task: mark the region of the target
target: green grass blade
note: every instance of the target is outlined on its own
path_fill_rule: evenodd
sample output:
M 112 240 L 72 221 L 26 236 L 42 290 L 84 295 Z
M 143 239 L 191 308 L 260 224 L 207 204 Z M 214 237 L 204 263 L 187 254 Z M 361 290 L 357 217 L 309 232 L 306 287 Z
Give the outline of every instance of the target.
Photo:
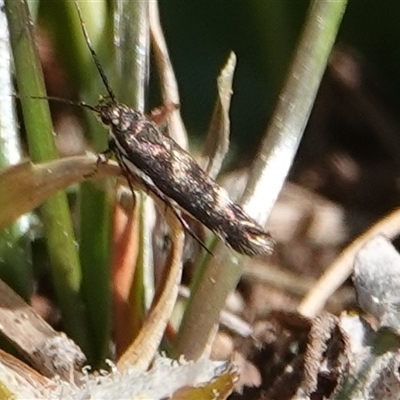
M 18 163 L 22 158 L 22 152 L 13 101 L 11 93 L 13 93 L 12 74 L 12 60 L 11 49 L 9 41 L 8 25 L 5 14 L 1 12 L 0 17 L 0 96 L 1 100 L 0 105 L 0 169 Z M 28 235 L 28 231 L 30 227 L 30 221 L 29 216 L 22 216 L 20 219 L 7 228 L 0 230 L 0 277 L 16 291 L 27 300 L 31 297 L 33 287 L 31 250 Z M 7 190 L 5 187 L 0 190 Z
M 86 317 L 91 338 L 89 363 L 94 367 L 104 367 L 104 361 L 109 355 L 109 345 L 111 338 L 111 290 L 110 251 L 110 227 L 112 203 L 108 190 L 107 183 L 99 183 L 85 182 L 80 186 L 79 199 L 79 252 L 82 269 L 82 278 L 81 293 L 85 303 Z M 83 101 L 94 104 L 98 101 L 99 95 L 105 93 L 105 89 L 91 56 L 83 34 L 75 2 L 63 0 L 58 2 L 44 2 L 41 10 L 48 26 L 51 26 L 57 48 L 61 49 L 60 56 L 68 69 L 69 75 L 75 79 Z M 105 47 L 113 45 L 110 37 L 108 8 L 106 1 L 89 2 L 85 1 L 77 1 L 85 25 L 88 31 L 92 45 L 98 49 L 98 43 Z M 88 113 L 85 126 L 85 134 L 89 138 L 94 149 L 100 152 L 107 148 L 106 131 L 94 117 Z M 105 69 L 107 63 L 102 61 L 110 62 L 110 57 L 101 57 L 103 52 L 101 47 L 98 54 Z M 63 13 L 58 12 L 61 5 Z
M 248 212 L 260 222 L 265 222 L 285 180 L 299 144 L 321 80 L 346 6 L 346 0 L 315 0 L 311 4 L 307 20 L 285 85 L 283 89 L 259 156 L 256 161 L 246 190 L 243 204 Z M 227 296 L 234 288 L 240 278 L 245 257 L 232 252 L 220 242 L 213 250 L 214 257 L 207 257 L 194 282 L 191 295 L 175 345 L 174 355 L 184 354 L 187 359 L 196 359 L 201 356 L 214 326 L 218 321 L 220 312 L 224 307 Z
M 6 10 L 10 28 L 16 76 L 26 130 L 30 156 L 33 161 L 44 162 L 58 157 L 53 138 L 53 130 L 47 102 L 27 98 L 32 95 L 41 96 L 45 95 L 43 77 L 37 52 L 32 35 L 30 18 L 26 2 L 20 1 L 6 0 Z M 66 332 L 86 350 L 88 341 L 82 303 L 79 292 L 81 280 L 81 273 L 77 247 L 73 230 L 71 217 L 65 192 L 59 192 L 47 200 L 40 209 L 47 242 L 47 248 L 51 265 L 52 276 L 58 300 L 62 313 Z
M 115 49 L 115 73 L 118 98 L 132 107 L 144 111 L 149 71 L 149 32 L 148 9 L 149 5 L 147 1 L 136 1 L 124 2 L 114 1 L 115 9 L 114 15 L 115 27 L 115 33 L 114 42 L 118 44 Z M 139 328 L 150 305 L 154 294 L 154 283 L 153 262 L 149 226 L 149 220 L 146 215 L 148 208 L 146 199 L 147 195 L 139 191 L 136 196 L 136 201 L 140 202 L 140 242 L 139 253 L 130 295 L 131 318 L 135 320 L 131 326 Z M 139 332 L 131 332 L 134 336 Z

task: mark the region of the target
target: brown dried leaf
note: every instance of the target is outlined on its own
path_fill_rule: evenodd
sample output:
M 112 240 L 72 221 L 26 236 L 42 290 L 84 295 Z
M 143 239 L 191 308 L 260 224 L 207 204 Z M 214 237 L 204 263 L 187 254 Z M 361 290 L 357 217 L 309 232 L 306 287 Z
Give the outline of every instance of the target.
M 160 292 L 155 298 L 151 309 L 138 335 L 118 361 L 117 366 L 120 371 L 124 371 L 131 366 L 135 366 L 135 368 L 146 370 L 155 356 L 164 331 L 172 313 L 178 294 L 178 287 L 180 282 L 182 269 L 182 255 L 184 243 L 184 232 L 180 223 L 171 210 L 167 210 L 166 215 L 168 223 L 171 229 L 172 242 L 172 246 L 166 269 L 168 275 L 165 280 L 165 283 Z M 155 199 L 157 204 L 162 206 L 162 201 Z
M 229 112 L 232 93 L 232 84 L 236 63 L 236 56 L 232 51 L 228 59 L 217 80 L 218 88 L 218 95 L 209 129 L 205 146 L 204 155 L 207 159 L 205 170 L 212 178 L 216 178 L 220 170 L 225 157 L 229 149 L 230 121 L 229 116 Z
M 49 377 L 57 375 L 63 379 L 69 379 L 75 370 L 82 365 L 85 360 L 85 356 L 77 345 L 64 334 L 57 332 L 49 325 L 20 297 L 10 288 L 6 284 L 0 280 L 0 331 L 3 336 L 12 343 L 25 358 L 29 360 L 36 369 L 42 374 Z
M 109 163 L 102 165 L 96 163 L 97 159 L 94 155 L 85 155 L 65 158 L 42 164 L 34 164 L 28 161 L 0 171 L 0 229 L 4 228 L 20 216 L 38 206 L 51 195 L 62 189 L 63 189 L 74 183 L 80 182 L 90 177 L 94 177 L 98 178 L 103 176 L 118 175 L 119 169 L 113 163 Z

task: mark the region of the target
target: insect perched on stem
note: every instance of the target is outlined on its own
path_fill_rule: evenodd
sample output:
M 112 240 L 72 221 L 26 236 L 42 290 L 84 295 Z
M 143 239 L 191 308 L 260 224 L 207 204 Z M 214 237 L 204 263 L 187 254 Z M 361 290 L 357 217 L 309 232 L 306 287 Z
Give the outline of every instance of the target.
M 212 231 L 237 252 L 251 256 L 271 254 L 273 247 L 273 240 L 241 207 L 230 199 L 228 193 L 203 171 L 191 155 L 184 150 L 171 138 L 163 134 L 152 117 L 118 102 L 91 43 L 78 8 L 83 33 L 87 44 L 100 75 L 108 93 L 108 97 L 95 106 L 84 103 L 78 103 L 93 111 L 103 124 L 109 128 L 109 149 L 98 158 L 104 162 L 110 155 L 114 154 L 128 181 L 132 175 L 148 190 L 164 202 L 174 213 L 187 229 L 187 225 L 180 215 L 179 210 L 189 214 Z M 189 233 L 193 235 L 189 228 Z

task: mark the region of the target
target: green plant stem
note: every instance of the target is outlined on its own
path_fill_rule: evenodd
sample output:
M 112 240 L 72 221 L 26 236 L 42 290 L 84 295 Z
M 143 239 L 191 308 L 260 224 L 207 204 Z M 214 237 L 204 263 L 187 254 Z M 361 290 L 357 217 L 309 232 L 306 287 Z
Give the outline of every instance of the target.
M 81 184 L 79 195 L 79 252 L 82 269 L 82 278 L 81 293 L 85 304 L 86 318 L 91 339 L 90 343 L 89 362 L 94 368 L 103 368 L 105 359 L 109 356 L 109 345 L 111 338 L 111 307 L 110 232 L 112 197 L 109 192 L 109 182 L 92 182 L 88 181 Z M 105 89 L 91 56 L 83 34 L 75 3 L 71 1 L 61 0 L 57 2 L 47 2 L 42 6 L 50 25 L 56 23 L 52 27 L 56 37 L 57 47 L 63 50 L 60 55 L 66 63 L 70 75 L 76 79 L 84 101 L 91 103 L 97 102 L 100 94 L 104 93 Z M 102 45 L 99 53 L 103 54 L 102 49 L 111 46 L 112 41 L 110 36 L 108 7 L 106 1 L 89 2 L 85 1 L 77 1 L 80 11 L 92 45 L 98 50 L 98 43 Z M 92 145 L 95 150 L 101 152 L 107 149 L 106 132 L 93 116 L 88 114 L 85 127 L 85 133 L 90 139 Z M 111 57 L 101 57 L 102 66 L 104 60 L 110 61 Z M 63 14 L 58 10 L 62 5 Z M 61 23 L 64 29 L 59 29 Z
M 117 83 L 116 91 L 120 101 L 125 103 L 138 110 L 144 111 L 149 74 L 149 31 L 148 10 L 149 6 L 148 1 L 143 1 L 137 0 L 127 2 L 115 1 L 114 24 L 114 41 L 117 45 L 115 49 L 115 72 Z
M 6 0 L 6 10 L 10 28 L 10 34 L 13 51 L 16 76 L 27 135 L 30 157 L 35 162 L 42 162 L 54 159 L 58 157 L 53 138 L 53 129 L 47 102 L 30 99 L 30 95 L 45 96 L 44 82 L 39 59 L 33 39 L 28 9 L 25 1 Z M 79 293 L 81 278 L 81 273 L 77 247 L 73 230 L 71 217 L 65 192 L 59 192 L 47 200 L 40 209 L 47 242 L 47 247 L 51 265 L 51 271 L 58 300 L 62 313 L 66 332 L 86 351 L 88 340 L 82 304 Z
M 147 3 L 142 1 L 116 2 L 109 4 L 105 1 L 92 2 L 78 1 L 78 5 L 91 42 L 95 49 L 112 87 L 118 98 L 135 107 L 143 109 L 144 99 L 143 83 L 146 79 L 148 50 L 146 54 L 146 61 L 138 60 L 142 48 L 138 45 L 144 40 L 143 31 L 143 10 L 147 10 Z M 81 185 L 80 196 L 80 255 L 82 267 L 82 294 L 85 301 L 87 316 L 92 339 L 92 357 L 90 361 L 95 367 L 100 365 L 108 355 L 111 330 L 111 311 L 110 230 L 112 203 L 109 189 L 114 190 L 113 185 L 108 182 L 101 188 L 89 181 Z M 100 94 L 108 94 L 96 68 L 83 35 L 75 4 L 71 1 L 61 0 L 57 2 L 45 2 L 42 7 L 47 23 L 52 27 L 56 36 L 57 48 L 62 49 L 61 56 L 65 61 L 70 73 L 79 84 L 82 100 L 92 104 L 97 102 Z M 85 133 L 87 134 L 95 151 L 101 152 L 107 149 L 107 132 L 92 115 L 88 115 Z M 67 25 L 64 30 L 56 29 L 60 24 Z M 59 12 L 61 5 L 63 12 Z M 146 65 L 144 70 L 141 65 Z
M 90 364 L 96 368 L 100 366 L 104 367 L 104 361 L 109 355 L 109 345 L 111 338 L 111 296 L 110 243 L 111 215 L 110 210 L 111 200 L 102 189 L 89 182 L 85 182 L 81 187 L 80 202 L 80 213 L 85 215 L 80 226 L 80 254 L 82 266 L 82 295 L 85 301 L 86 311 L 91 338 L 91 355 Z M 98 229 L 94 229 L 97 223 Z
M 115 1 L 115 8 L 114 19 L 115 23 L 114 36 L 115 41 L 118 45 L 115 50 L 116 77 L 119 99 L 134 108 L 144 111 L 149 74 L 149 58 L 150 50 L 149 27 L 149 1 L 136 0 L 128 2 Z M 140 229 L 139 254 L 135 268 L 134 280 L 131 287 L 130 300 L 131 317 L 136 320 L 132 325 L 137 327 L 141 325 L 150 306 L 154 293 L 154 280 L 153 261 L 151 249 L 151 234 L 148 216 L 149 205 L 146 200 L 147 194 L 140 192 L 136 192 L 136 201 L 140 203 Z M 133 332 L 134 337 L 139 332 Z
M 243 206 L 258 221 L 263 224 L 267 221 L 273 206 L 284 183 L 295 156 L 305 128 L 322 78 L 347 4 L 347 0 L 314 0 L 310 6 L 305 26 L 301 35 L 299 43 L 287 77 L 269 126 L 267 130 L 257 158 L 254 163 L 242 201 Z
M 27 300 L 29 300 L 33 289 L 31 248 L 30 247 L 28 231 L 30 228 L 30 217 L 27 215 L 22 217 L 6 228 L 0 231 L 0 277 L 17 292 Z M 14 107 L 14 101 L 11 95 L 13 92 L 12 73 L 11 69 L 12 63 L 11 47 L 9 41 L 8 25 L 5 14 L 1 12 L 0 17 L 0 98 L 2 99 L 0 103 L 0 169 L 20 162 L 22 158 L 22 152 L 19 134 L 17 126 L 16 113 Z M 0 5 L 4 6 L 4 1 L 2 0 Z M 0 190 L 7 190 L 7 188 L 1 188 Z
M 249 214 L 262 223 L 266 222 L 287 175 L 289 169 L 292 163 L 303 133 L 339 27 L 346 5 L 346 0 L 315 0 L 310 7 L 308 17 L 287 78 L 258 157 L 254 164 L 242 202 Z M 227 296 L 235 287 L 241 275 L 245 256 L 235 255 L 220 242 L 213 250 L 214 257 L 207 257 L 195 278 L 190 299 L 177 338 L 173 352 L 174 356 L 184 355 L 188 359 L 198 359 L 204 350 L 213 328 L 218 322 L 220 312 L 224 307 Z

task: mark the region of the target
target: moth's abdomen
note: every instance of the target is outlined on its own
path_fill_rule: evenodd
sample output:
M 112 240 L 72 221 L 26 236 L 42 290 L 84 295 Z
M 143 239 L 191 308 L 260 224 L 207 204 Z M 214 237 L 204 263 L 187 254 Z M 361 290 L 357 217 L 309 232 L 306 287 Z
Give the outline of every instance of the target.
M 238 252 L 249 256 L 262 255 L 268 255 L 272 254 L 274 247 L 274 242 L 269 233 L 264 231 L 258 224 L 251 220 L 239 220 L 236 224 L 235 234 L 230 235 L 224 238 L 228 245 Z
M 203 187 L 208 189 L 205 191 L 199 190 L 199 184 L 192 187 L 186 186 L 185 196 L 174 190 L 175 186 L 170 184 L 169 189 L 169 195 L 184 211 L 188 213 L 212 231 L 237 252 L 251 256 L 260 255 L 270 255 L 273 251 L 274 243 L 269 233 L 265 232 L 260 225 L 255 222 L 240 206 L 236 204 L 229 198 L 228 193 L 215 182 L 208 177 L 204 177 L 205 179 L 201 181 Z M 167 192 L 166 188 L 163 189 Z
M 240 206 L 232 202 L 231 204 L 226 206 L 224 210 L 218 210 L 220 217 L 218 220 L 218 228 L 211 229 L 219 236 L 232 248 L 238 252 L 249 256 L 262 255 L 269 255 L 273 252 L 274 242 L 269 233 L 264 231 L 261 226 L 256 223 Z

